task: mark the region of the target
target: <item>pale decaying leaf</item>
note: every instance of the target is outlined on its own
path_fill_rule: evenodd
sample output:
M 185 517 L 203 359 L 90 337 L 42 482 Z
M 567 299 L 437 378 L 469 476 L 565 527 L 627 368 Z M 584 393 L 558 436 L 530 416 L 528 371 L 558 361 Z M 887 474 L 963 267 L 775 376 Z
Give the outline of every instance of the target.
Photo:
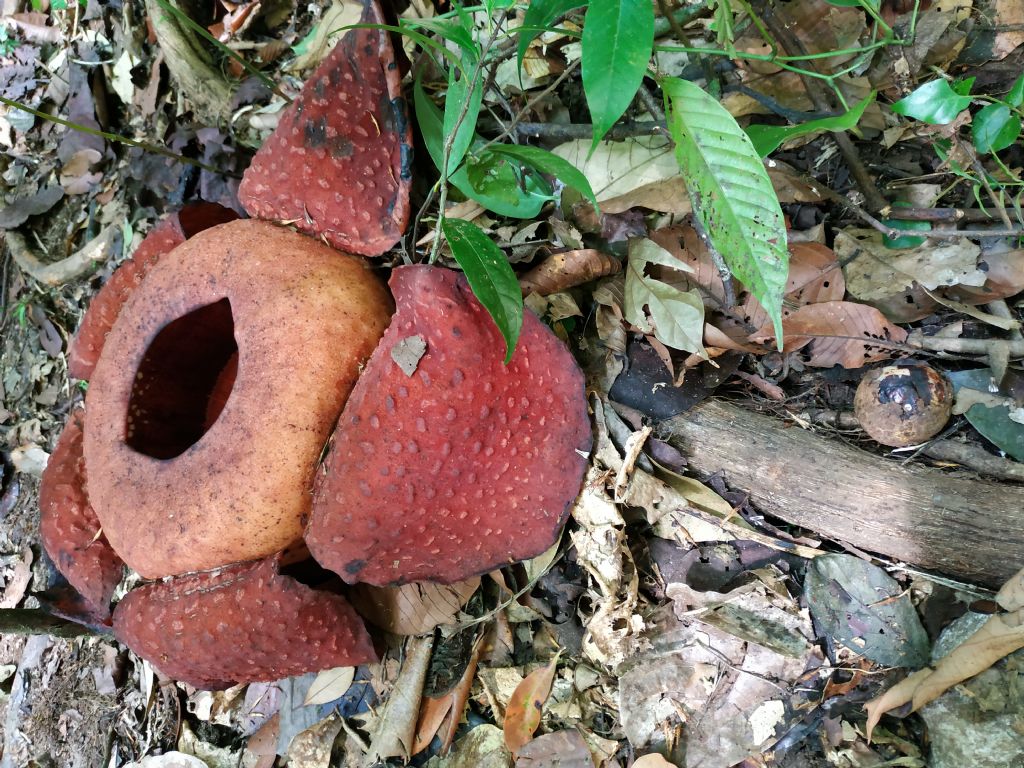
M 426 768 L 509 768 L 512 764 L 512 756 L 505 746 L 502 730 L 490 724 L 484 724 L 474 728 L 455 743 L 449 755 L 431 758 L 426 764 Z
M 356 668 L 351 666 L 323 670 L 319 672 L 307 690 L 302 706 L 321 705 L 334 701 L 344 695 L 354 680 Z
M 645 271 L 649 265 L 656 264 L 679 270 L 687 270 L 687 265 L 673 256 L 651 240 L 638 239 L 631 241 L 626 269 L 624 314 L 627 320 L 645 333 L 653 333 L 656 338 L 668 347 L 707 356 L 702 343 L 704 328 L 704 303 L 700 292 L 695 289 L 685 291 L 648 276 Z
M 999 30 L 996 34 L 993 46 L 993 59 L 998 60 L 1003 59 L 1024 43 L 1024 5 L 1017 0 L 995 0 L 994 7 L 995 12 L 994 27 Z
M 297 734 L 292 741 L 287 753 L 287 765 L 291 768 L 330 768 L 332 748 L 335 740 L 342 728 L 342 722 L 339 717 L 332 715 L 319 723 Z
M 944 286 L 960 285 L 978 287 L 985 285 L 986 273 L 978 268 L 979 246 L 964 238 L 951 242 L 925 244 L 913 249 L 890 249 L 885 246 L 879 233 L 873 230 L 850 230 L 836 233 L 834 249 L 844 267 L 848 291 L 853 296 L 863 301 L 883 300 L 900 293 L 916 282 L 925 288 L 932 290 Z
M 1005 583 L 996 595 L 996 601 L 1005 611 L 1016 611 L 1024 607 L 1024 568 L 1018 572 Z
M 342 28 L 359 23 L 363 12 L 363 4 L 354 0 L 334 0 L 330 6 L 325 10 L 311 38 L 307 42 L 305 52 L 299 55 L 289 67 L 291 72 L 301 72 L 316 65 L 326 55 L 341 36 L 339 32 Z
M 406 760 L 410 757 L 415 738 L 421 698 L 434 642 L 433 635 L 415 637 L 408 640 L 400 674 L 390 692 L 383 712 L 377 724 L 367 757 L 368 762 L 396 757 Z
M 633 764 L 633 768 L 677 768 L 675 764 L 669 762 L 658 753 L 652 753 L 638 758 Z
M 648 136 L 627 139 L 621 142 L 603 142 L 589 155 L 591 142 L 587 140 L 573 140 L 554 148 L 553 152 L 574 165 L 584 173 L 594 191 L 603 213 L 612 214 L 640 207 L 684 216 L 691 211 L 689 199 L 669 142 L 663 136 Z
M 146 757 L 139 761 L 125 764 L 124 768 L 209 768 L 208 764 L 195 756 L 176 751 L 172 751 L 156 756 Z
M 406 635 L 416 635 L 428 632 L 440 625 L 455 623 L 460 609 L 469 599 L 479 586 L 480 577 L 473 578 L 449 585 L 426 582 L 414 582 L 394 587 L 380 587 L 364 584 L 354 585 L 351 589 L 349 599 L 365 618 L 375 625 L 395 634 Z
M 838 364 L 845 368 L 855 368 L 892 357 L 895 349 L 894 344 L 905 342 L 907 334 L 905 330 L 891 323 L 875 308 L 867 305 L 843 301 L 832 301 L 805 305 L 792 312 L 784 309 L 783 328 L 786 352 L 792 352 L 810 344 L 810 353 L 807 359 L 807 365 L 828 368 Z M 770 325 L 766 325 L 750 339 L 764 344 L 775 337 Z
M 516 768 L 595 768 L 595 763 L 586 742 L 577 730 L 568 729 L 542 735 L 525 744 L 517 753 Z

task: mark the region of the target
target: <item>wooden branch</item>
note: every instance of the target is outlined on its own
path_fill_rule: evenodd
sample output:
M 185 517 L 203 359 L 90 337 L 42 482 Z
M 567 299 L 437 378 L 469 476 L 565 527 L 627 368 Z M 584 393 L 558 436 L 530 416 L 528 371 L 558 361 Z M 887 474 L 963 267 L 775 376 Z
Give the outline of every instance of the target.
M 0 633 L 4 634 L 27 635 L 49 635 L 66 638 L 70 638 L 95 634 L 92 630 L 83 625 L 68 621 L 43 610 L 35 609 L 2 609 L 0 613 Z
M 1024 487 L 985 481 L 918 464 L 902 466 L 899 460 L 887 459 L 724 402 L 710 401 L 661 424 L 672 443 L 681 449 L 698 475 L 706 476 L 722 470 L 730 487 L 749 493 L 752 501 L 761 511 L 839 542 L 974 583 L 997 587 L 1024 566 Z

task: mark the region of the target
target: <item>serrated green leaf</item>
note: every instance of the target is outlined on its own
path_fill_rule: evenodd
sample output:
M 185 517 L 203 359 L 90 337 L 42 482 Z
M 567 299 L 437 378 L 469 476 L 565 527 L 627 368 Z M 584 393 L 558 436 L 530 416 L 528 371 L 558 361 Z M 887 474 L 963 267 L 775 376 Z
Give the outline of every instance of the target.
M 708 357 L 702 343 L 704 327 L 704 306 L 701 294 L 695 289 L 684 291 L 646 275 L 645 270 L 648 264 L 658 264 L 685 271 L 687 266 L 650 240 L 638 239 L 630 243 L 625 280 L 624 313 L 627 320 L 646 333 L 653 333 L 658 340 L 672 348 Z
M 443 142 L 455 131 L 455 138 L 451 146 L 448 164 L 448 172 L 449 176 L 461 163 L 474 139 L 477 122 L 481 108 L 483 91 L 481 78 L 477 78 L 476 82 L 470 92 L 471 76 L 466 72 L 460 72 L 453 67 L 449 72 L 448 90 L 446 95 L 442 131 Z M 468 106 L 456 132 L 455 125 L 468 100 Z
M 974 116 L 972 122 L 972 139 L 977 152 L 984 154 L 998 152 L 1012 145 L 1017 139 L 1021 132 L 1021 118 L 1007 106 L 1002 104 L 989 104 L 978 111 Z
M 942 125 L 952 122 L 958 114 L 969 106 L 971 99 L 970 95 L 956 93 L 945 79 L 938 79 L 923 85 L 890 107 L 894 113 L 914 118 L 930 124 Z
M 745 129 L 760 157 L 767 157 L 787 140 L 819 131 L 841 132 L 855 128 L 865 110 L 874 101 L 876 93 L 872 91 L 870 95 L 842 115 L 814 120 L 791 126 L 774 126 L 759 124 L 751 124 Z
M 591 0 L 585 16 L 582 44 L 581 76 L 594 131 L 591 153 L 601 139 L 630 105 L 641 84 L 652 53 L 654 33 L 654 16 L 652 4 L 647 0 Z
M 532 0 L 527 7 L 523 19 L 523 31 L 519 33 L 517 56 L 517 70 L 521 72 L 525 55 L 532 41 L 541 33 L 540 29 L 549 27 L 557 20 L 573 9 L 585 6 L 588 0 Z
M 663 83 L 669 132 L 675 143 L 675 155 L 697 216 L 715 249 L 720 253 L 733 273 L 755 296 L 771 317 L 780 349 L 783 343 L 781 320 L 782 298 L 788 275 L 788 252 L 784 219 L 770 179 L 762 162 L 746 134 L 727 111 L 694 83 L 676 78 L 666 78 Z
M 1014 81 L 1006 96 L 1006 102 L 1012 107 L 1017 107 L 1024 103 L 1024 73 Z
M 524 145 L 511 145 L 497 144 L 489 147 L 489 151 L 495 154 L 510 156 L 540 172 L 552 175 L 560 179 L 563 183 L 585 195 L 598 210 L 598 202 L 587 178 L 576 166 L 561 157 L 541 148 Z
M 505 365 L 511 360 L 521 329 L 523 318 L 523 302 L 520 286 L 504 254 L 479 227 L 469 221 L 445 218 L 442 223 L 442 230 L 456 260 L 462 269 L 474 294 L 493 319 L 506 344 Z

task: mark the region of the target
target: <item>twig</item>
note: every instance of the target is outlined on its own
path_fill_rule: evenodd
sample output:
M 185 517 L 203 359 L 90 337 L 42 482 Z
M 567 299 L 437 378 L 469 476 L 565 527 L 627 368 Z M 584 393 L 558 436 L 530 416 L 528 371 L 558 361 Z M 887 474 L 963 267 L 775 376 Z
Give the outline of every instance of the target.
M 861 206 L 855 203 L 845 196 L 829 188 L 809 175 L 799 174 L 802 181 L 810 187 L 812 191 L 848 208 L 870 226 L 884 235 L 894 239 L 908 235 L 907 231 L 890 227 L 877 219 Z M 1003 237 L 1024 237 L 1024 225 L 998 230 L 971 229 L 957 230 L 912 231 L 913 235 L 935 240 L 957 240 L 963 237 L 972 238 Z M 903 217 L 902 209 L 889 209 L 895 216 Z
M 661 105 L 646 86 L 642 84 L 638 90 L 637 96 L 648 112 L 655 120 L 661 123 L 665 123 L 666 119 Z
M 481 151 L 509 136 L 514 132 L 523 133 L 520 129 L 520 125 L 546 125 L 544 124 L 527 124 L 519 123 L 522 117 L 552 92 L 579 67 L 581 60 L 577 60 L 564 70 L 555 80 L 539 93 L 529 99 L 525 106 L 515 114 L 510 125 L 494 138 L 490 140 L 482 147 Z M 592 127 L 589 135 L 592 135 Z
M 28 635 L 50 635 L 66 638 L 71 638 L 95 634 L 92 630 L 83 625 L 71 622 L 39 609 L 5 609 L 0 611 L 0 633 L 5 634 Z
M 923 453 L 933 459 L 954 462 L 978 473 L 1006 480 L 1024 482 L 1024 464 L 1019 462 L 993 455 L 979 446 L 954 440 L 938 440 L 930 443 L 922 449 Z
M 1006 211 L 1002 206 L 1002 201 L 992 188 L 989 182 L 987 173 L 982 165 L 974 148 L 957 137 L 955 140 L 962 154 L 967 155 L 971 160 L 971 165 L 985 189 L 993 205 L 998 212 L 1004 224 L 1008 229 L 1014 227 Z
M 1004 345 L 1006 350 L 1012 358 L 1024 357 L 1024 341 L 1012 341 L 1000 339 L 974 339 L 925 336 L 918 330 L 914 330 L 908 337 L 905 343 L 907 347 L 934 352 L 944 352 L 971 355 L 988 355 L 992 353 L 993 345 Z
M 698 215 L 694 213 L 691 217 L 692 225 L 708 251 L 722 280 L 724 292 L 723 301 L 723 309 L 730 309 L 735 306 L 736 302 L 735 292 L 732 283 L 732 273 L 720 252 L 715 248 Z M 694 202 L 694 209 L 698 207 Z
M 919 221 L 950 222 L 967 222 L 990 221 L 997 216 L 988 210 L 972 208 L 967 209 L 955 208 L 894 208 L 890 206 L 879 212 L 885 217 L 890 217 L 902 220 Z M 1007 209 L 996 209 L 997 213 L 1000 210 L 1005 214 Z
M 593 135 L 593 128 L 592 124 L 570 123 L 531 123 L 523 122 L 516 125 L 516 130 L 522 135 L 543 139 L 552 142 L 561 142 L 580 139 L 590 139 Z M 622 122 L 613 126 L 605 136 L 604 140 L 620 141 L 630 138 L 662 134 L 666 131 L 666 123 L 657 121 Z

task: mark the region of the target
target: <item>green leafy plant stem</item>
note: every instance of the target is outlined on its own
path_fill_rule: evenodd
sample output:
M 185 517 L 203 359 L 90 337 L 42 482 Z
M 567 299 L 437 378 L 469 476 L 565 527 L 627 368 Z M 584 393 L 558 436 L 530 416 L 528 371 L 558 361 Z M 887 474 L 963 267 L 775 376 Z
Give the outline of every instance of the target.
M 240 55 L 227 46 L 213 35 L 209 31 L 167 0 L 156 0 L 158 5 L 177 19 L 191 30 L 205 39 L 269 87 L 273 93 L 287 102 L 291 101 L 271 78 L 247 61 Z
M 444 224 L 448 192 L 448 179 L 451 171 L 450 162 L 453 148 L 461 127 L 470 110 L 472 99 L 466 97 L 461 105 L 451 130 L 444 138 L 442 161 L 439 180 L 436 186 L 438 197 L 438 229 Z M 474 66 L 467 93 L 472 93 L 477 87 L 484 70 L 484 61 L 489 48 L 484 47 Z M 440 238 L 435 237 L 431 249 L 429 263 L 435 263 L 439 254 Z
M 57 116 L 46 113 L 32 108 L 19 102 L 0 96 L 0 104 L 23 111 L 44 120 L 73 129 L 77 131 L 102 138 L 106 140 L 139 148 L 145 151 L 169 158 L 213 173 L 220 174 L 221 170 L 201 162 L 173 152 L 161 146 L 81 125 Z

